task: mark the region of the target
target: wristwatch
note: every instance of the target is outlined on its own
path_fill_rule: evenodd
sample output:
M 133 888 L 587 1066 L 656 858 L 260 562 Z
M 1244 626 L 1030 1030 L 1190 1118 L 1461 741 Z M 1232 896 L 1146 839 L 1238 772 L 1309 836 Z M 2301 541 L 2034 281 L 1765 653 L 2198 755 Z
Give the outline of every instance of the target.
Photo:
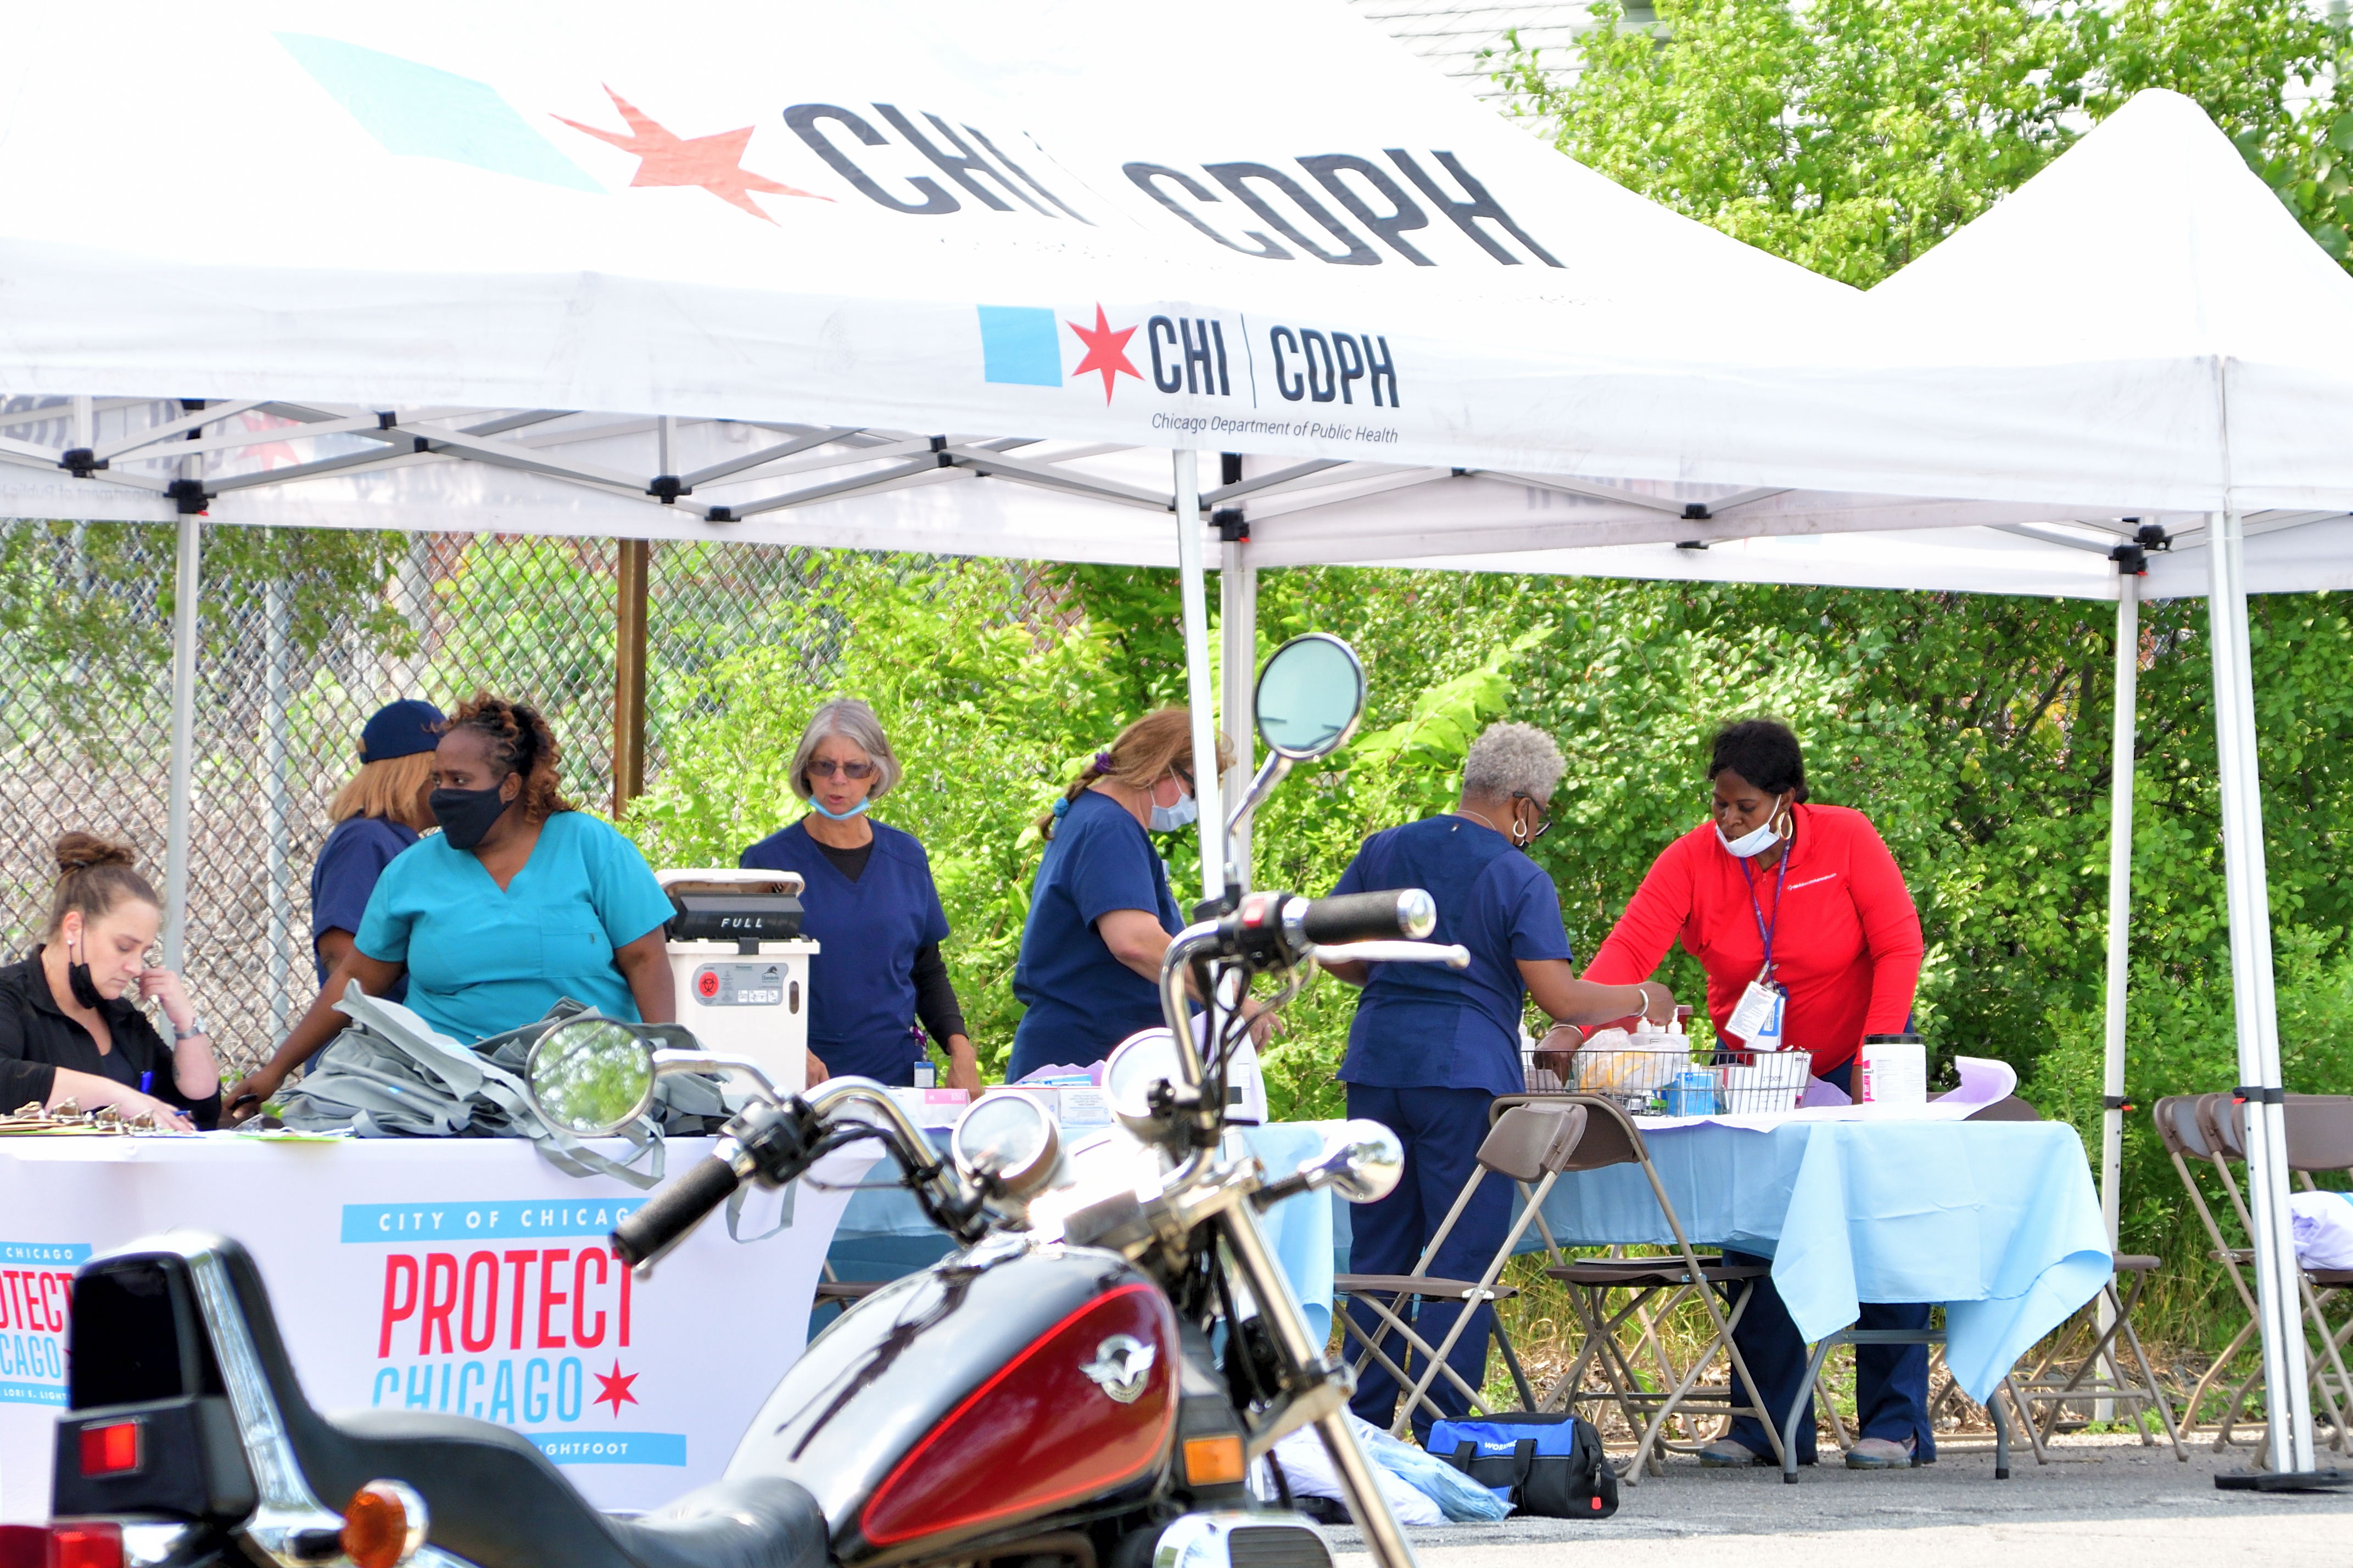
M 173 1028 L 174 1041 L 178 1041 L 208 1035 L 208 1031 L 200 1014 L 192 1011 L 189 1025 L 185 1028 L 175 1024 Z

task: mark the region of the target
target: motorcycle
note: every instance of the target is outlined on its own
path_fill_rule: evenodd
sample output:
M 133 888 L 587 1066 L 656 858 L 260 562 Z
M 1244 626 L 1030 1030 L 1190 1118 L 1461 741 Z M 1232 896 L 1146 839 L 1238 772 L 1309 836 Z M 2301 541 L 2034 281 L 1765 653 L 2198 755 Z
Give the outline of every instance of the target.
M 1320 961 L 1468 963 L 1462 950 L 1422 942 L 1436 917 L 1428 893 L 1411 889 L 1322 899 L 1250 891 L 1203 907 L 1169 945 L 1159 980 L 1165 1026 L 1130 1037 L 1107 1058 L 1103 1087 L 1115 1125 L 1064 1148 L 1055 1120 L 1023 1093 L 985 1094 L 955 1124 L 944 1161 L 880 1084 L 839 1078 L 800 1097 L 779 1093 L 754 1062 L 673 1047 L 681 1033 L 583 1016 L 547 1032 L 526 1068 L 534 1103 L 552 1123 L 585 1136 L 634 1124 L 668 1073 L 726 1074 L 744 1098 L 711 1152 L 619 1223 L 612 1241 L 640 1274 L 747 1183 L 776 1189 L 846 1144 L 876 1140 L 923 1209 L 961 1250 L 856 1302 L 815 1339 L 773 1390 L 718 1480 L 639 1519 L 599 1513 L 522 1434 L 468 1417 L 398 1410 L 321 1414 L 303 1398 L 255 1265 L 232 1239 L 179 1232 L 99 1257 L 79 1270 L 70 1342 L 69 1410 L 59 1419 L 51 1524 L 0 1529 L 0 1568 L 788 1568 L 1000 1563 L 1046 1568 L 1330 1568 L 1330 1546 L 1313 1521 L 1249 1486 L 1250 1465 L 1289 1432 L 1314 1426 L 1379 1568 L 1413 1568 L 1414 1558 L 1344 1416 L 1352 1373 L 1314 1340 L 1257 1219 L 1272 1204 L 1328 1188 L 1356 1203 L 1385 1196 L 1401 1174 L 1401 1146 L 1385 1126 L 1355 1121 L 1296 1170 L 1270 1174 L 1228 1127 L 1227 1068 L 1247 1037 L 1254 983 L 1271 982 L 1261 1011 L 1293 997 Z M 1365 698 L 1362 666 L 1338 639 L 1311 633 L 1275 652 L 1259 678 L 1261 733 L 1271 754 L 1225 825 L 1227 839 L 1294 763 L 1330 754 L 1353 734 Z

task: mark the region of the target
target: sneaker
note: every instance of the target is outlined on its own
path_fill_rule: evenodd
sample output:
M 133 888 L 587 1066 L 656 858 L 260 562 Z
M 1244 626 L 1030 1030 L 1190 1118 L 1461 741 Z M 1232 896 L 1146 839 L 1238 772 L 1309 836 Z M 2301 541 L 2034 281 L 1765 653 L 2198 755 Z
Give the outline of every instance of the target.
M 1769 1464 L 1770 1460 L 1735 1439 L 1726 1437 L 1714 1441 L 1698 1449 L 1698 1460 L 1704 1468 L 1743 1468 Z
M 1852 1469 L 1865 1470 L 1915 1468 L 1915 1440 L 1908 1439 L 1901 1443 L 1887 1439 L 1865 1437 L 1857 1441 L 1845 1456 L 1846 1467 Z

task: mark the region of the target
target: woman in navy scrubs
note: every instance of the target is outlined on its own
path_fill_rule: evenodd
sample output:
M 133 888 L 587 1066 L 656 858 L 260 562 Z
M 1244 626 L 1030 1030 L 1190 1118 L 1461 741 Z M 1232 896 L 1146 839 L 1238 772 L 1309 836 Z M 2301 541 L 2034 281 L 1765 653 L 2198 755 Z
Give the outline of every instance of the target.
M 1146 833 L 1176 831 L 1195 820 L 1189 710 L 1173 707 L 1155 710 L 1128 726 L 1067 789 L 1038 826 L 1050 840 L 1036 878 L 1012 990 L 1028 1009 L 1018 1029 L 1008 1073 L 1009 1083 L 1049 1065 L 1092 1065 L 1128 1036 L 1163 1022 L 1158 988 L 1161 960 L 1172 937 L 1183 928 L 1164 863 Z M 1219 736 L 1218 762 L 1220 772 L 1232 765 L 1229 743 Z
M 926 1053 L 923 1030 L 944 1044 L 949 1058 L 946 1086 L 979 1092 L 977 1060 L 940 950 L 950 930 L 922 845 L 911 835 L 872 820 L 868 808 L 900 782 L 903 771 L 871 707 L 857 699 L 838 699 L 821 705 L 804 731 L 790 769 L 790 786 L 810 807 L 803 818 L 743 851 L 738 863 L 745 868 L 797 872 L 805 881 L 802 933 L 820 945 L 810 973 L 809 1082 L 841 1073 L 907 1087 Z
M 1469 1179 L 1495 1096 L 1525 1089 L 1518 1040 L 1527 994 L 1557 1023 L 1599 1023 L 1641 1013 L 1662 1023 L 1673 1016 L 1674 999 L 1662 983 L 1608 986 L 1574 978 L 1556 888 L 1525 851 L 1549 826 L 1549 803 L 1565 764 L 1552 739 L 1525 723 L 1496 723 L 1479 735 L 1466 757 L 1461 799 L 1451 812 L 1372 835 L 1333 889 L 1335 894 L 1409 887 L 1426 889 L 1438 908 L 1431 942 L 1464 945 L 1472 961 L 1461 972 L 1427 963 L 1330 965 L 1339 978 L 1363 988 L 1341 1070 L 1350 1118 L 1369 1118 L 1391 1127 L 1405 1146 L 1404 1176 L 1387 1198 L 1353 1209 L 1352 1273 L 1409 1274 Z M 1483 1181 L 1427 1271 L 1438 1278 L 1478 1279 L 1508 1232 L 1513 1188 L 1509 1183 Z M 1351 1405 L 1360 1418 L 1387 1428 L 1400 1389 L 1377 1363 L 1366 1364 Z M 1450 1353 L 1449 1363 L 1472 1388 L 1484 1387 L 1488 1305 Z M 1427 1301 L 1419 1306 L 1416 1331 L 1434 1345 L 1449 1332 L 1459 1305 Z M 1443 1376 L 1430 1388 L 1435 1403 L 1455 1415 L 1468 1406 Z M 1350 1306 L 1367 1335 L 1380 1328 L 1368 1308 Z M 1431 1417 L 1418 1407 L 1411 1425 L 1425 1436 Z
M 311 879 L 314 968 L 321 987 L 351 951 L 370 896 L 387 864 L 436 825 L 427 802 L 432 787 L 434 758 L 445 716 L 427 700 L 404 700 L 383 706 L 367 721 L 361 736 L 359 770 L 334 796 L 328 809 L 333 825 L 319 851 Z M 223 1103 L 250 1109 L 276 1094 L 295 1067 L 309 1062 L 281 1047 L 269 1062 L 230 1089 Z M 405 976 L 391 986 L 385 999 L 404 1002 L 407 986 Z

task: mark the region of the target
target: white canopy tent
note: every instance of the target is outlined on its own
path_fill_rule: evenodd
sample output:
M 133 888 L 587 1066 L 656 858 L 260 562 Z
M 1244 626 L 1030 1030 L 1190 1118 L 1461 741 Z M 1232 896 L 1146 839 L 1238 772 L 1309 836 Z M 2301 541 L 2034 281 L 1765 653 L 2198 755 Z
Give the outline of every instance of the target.
M 2324 512 L 2353 500 L 2353 449 L 2327 439 L 2350 391 L 2324 349 L 2348 341 L 2332 317 L 2295 345 L 2273 331 L 2116 338 L 2068 353 L 1835 286 L 1646 204 L 1464 101 L 1334 4 L 1224 1 L 1184 18 L 1086 5 L 842 5 L 819 16 L 744 7 L 244 5 L 226 14 L 132 5 L 100 51 L 72 14 L 18 21 L 0 141 L 0 515 L 182 521 L 170 904 L 185 890 L 198 513 L 237 523 L 791 542 L 1183 565 L 1198 754 L 1209 750 L 1202 551 L 1224 510 L 1232 566 L 1324 560 L 1461 564 L 1513 552 L 1670 550 L 1715 569 L 1907 553 L 1898 534 L 1948 528 L 1981 555 L 2059 535 L 2113 540 L 2123 518 L 2213 514 L 2222 584 L 2240 584 L 2239 509 Z M 2251 815 L 2233 807 L 2233 933 L 2249 910 L 2239 900 Z M 1194 450 L 1246 452 L 1240 473 L 1200 483 Z M 2058 544 L 2074 574 L 2103 553 Z
M 2116 606 L 2102 1197 L 2115 1236 L 2125 1073 L 2138 602 L 2147 598 L 2210 597 L 2242 1088 L 2247 1096 L 2270 1388 L 2274 1471 L 2305 1473 L 2314 1468 L 2295 1257 L 2286 1228 L 2283 1118 L 2246 627 L 2245 595 L 2353 587 L 2353 525 L 2341 480 L 2299 466 L 2344 447 L 2341 429 L 2353 387 L 2353 280 L 2307 237 L 2200 109 L 2177 94 L 2141 95 L 2014 195 L 1864 299 L 1868 339 L 1905 346 L 1928 373 L 1975 384 L 1983 405 L 2004 412 L 1981 437 L 2044 408 L 2052 384 L 2084 390 L 2070 413 L 2089 451 L 2120 450 L 2152 427 L 2179 431 L 2197 456 L 2213 506 L 2187 513 L 2160 507 L 2105 516 L 2058 506 L 2038 522 L 1994 521 L 1926 530 L 1846 532 L 1418 557 L 1412 564 L 1596 576 L 1824 584 L 2115 599 Z M 2294 504 L 2243 510 L 2251 496 Z

